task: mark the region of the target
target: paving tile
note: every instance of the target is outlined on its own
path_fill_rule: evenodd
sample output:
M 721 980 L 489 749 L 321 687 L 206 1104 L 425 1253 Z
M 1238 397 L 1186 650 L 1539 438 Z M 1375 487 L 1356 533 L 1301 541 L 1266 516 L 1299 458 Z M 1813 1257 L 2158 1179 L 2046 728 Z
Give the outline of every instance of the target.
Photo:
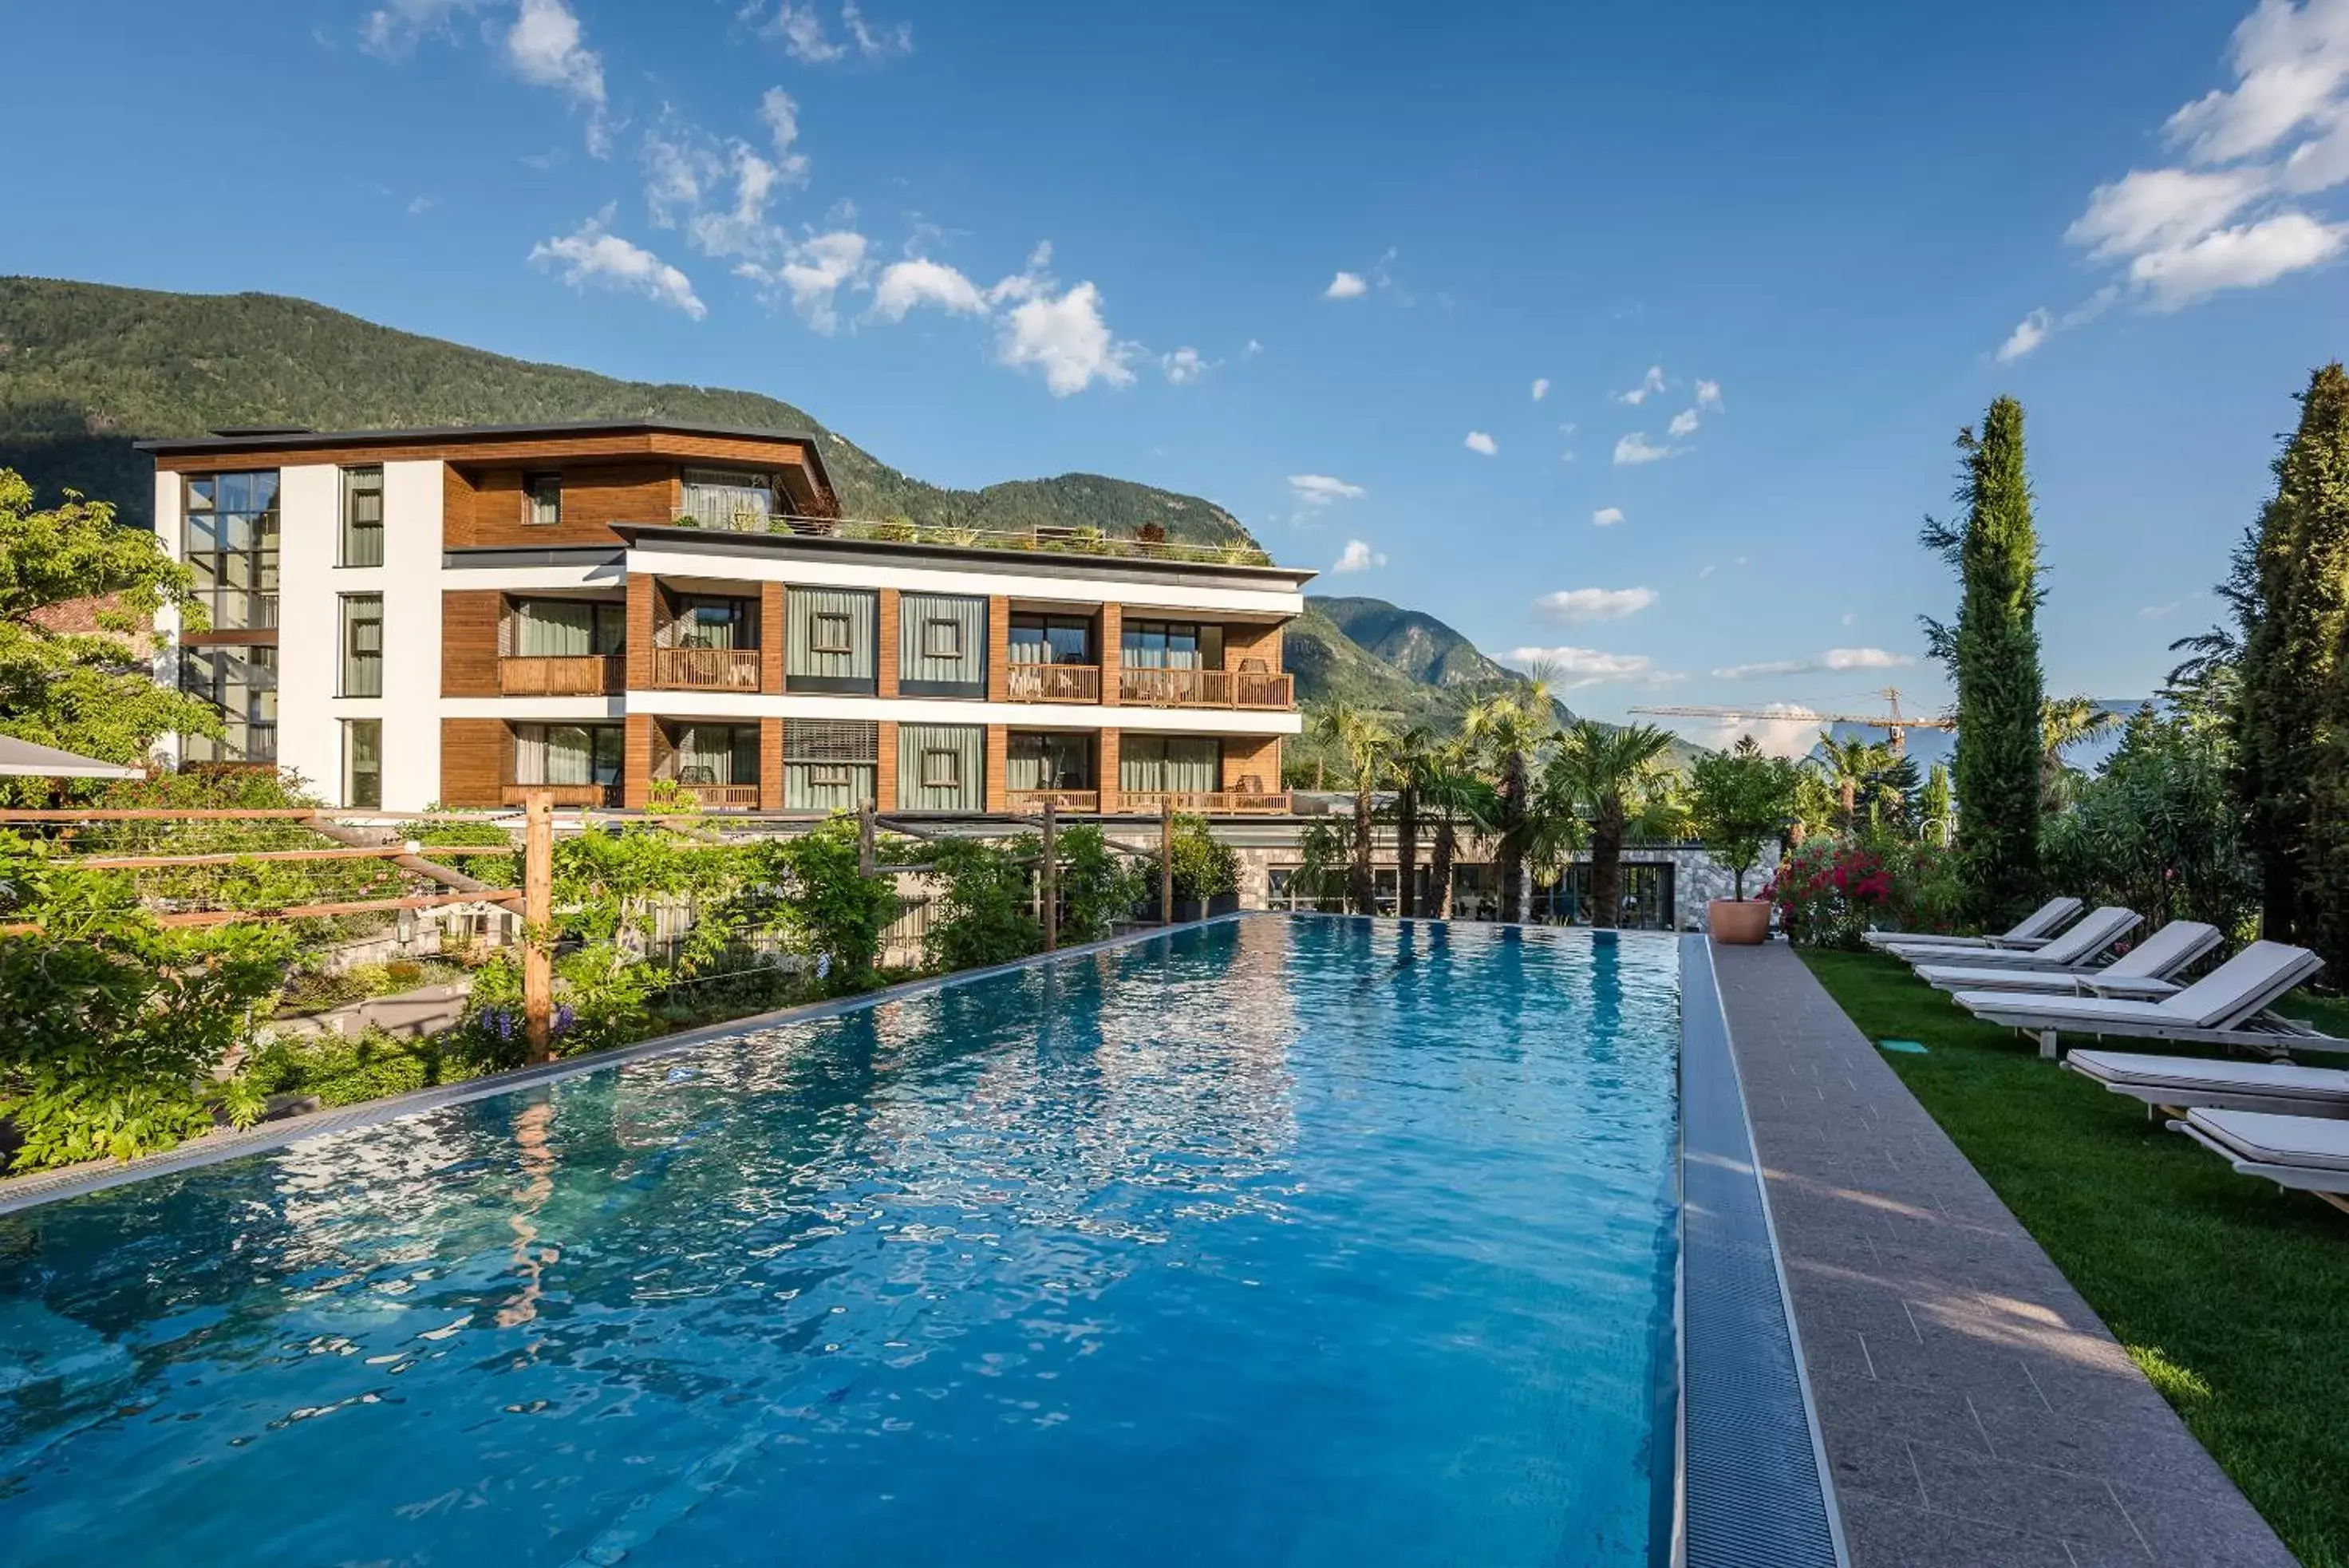
M 2143 1547 L 2136 1528 L 2105 1481 L 1993 1458 L 1979 1453 L 1912 1442 L 1909 1449 L 1929 1511 L 2005 1524 L 2032 1533 L 2082 1540 L 2110 1548 Z
M 2169 1477 L 2169 1485 L 2198 1496 L 2227 1496 L 2235 1490 L 2221 1470 L 2196 1462 L 2204 1455 L 2195 1438 L 2165 1415 L 2113 1420 L 2091 1420 L 2048 1409 L 2036 1401 L 2003 1401 L 1986 1397 L 1971 1400 L 1971 1413 L 1992 1456 L 2126 1483 L 2158 1469 Z
M 1995 1452 L 1992 1440 L 1985 1433 L 1967 1396 L 1960 1392 L 1926 1389 L 1813 1368 L 1809 1380 L 1822 1428 L 1851 1432 L 1866 1432 L 1991 1454 Z
M 1843 1501 L 1841 1511 L 1851 1568 L 2074 1568 L 2074 1560 L 2060 1539 L 2038 1537 L 1992 1523 L 1955 1519 L 1859 1493 Z
M 2161 1563 L 2199 1568 L 2292 1568 L 2296 1561 L 2231 1484 L 2218 1496 L 2187 1494 L 2171 1488 L 2152 1489 L 2116 1484 L 2112 1490 Z
M 1925 1501 L 1906 1440 L 1859 1428 L 1846 1428 L 1829 1424 L 1822 1414 L 1821 1435 L 1837 1493 L 1860 1493 L 1920 1507 Z

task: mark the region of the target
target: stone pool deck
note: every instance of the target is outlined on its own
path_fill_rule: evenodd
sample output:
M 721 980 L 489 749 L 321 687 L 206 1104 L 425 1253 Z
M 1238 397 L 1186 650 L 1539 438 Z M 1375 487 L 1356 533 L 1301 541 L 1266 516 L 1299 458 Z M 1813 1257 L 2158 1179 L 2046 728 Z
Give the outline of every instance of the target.
M 1853 1568 L 2040 1568 L 2160 1563 L 2201 1568 L 2288 1568 L 2295 1561 L 2064 1278 L 1787 946 L 1713 949 L 1714 961 Z

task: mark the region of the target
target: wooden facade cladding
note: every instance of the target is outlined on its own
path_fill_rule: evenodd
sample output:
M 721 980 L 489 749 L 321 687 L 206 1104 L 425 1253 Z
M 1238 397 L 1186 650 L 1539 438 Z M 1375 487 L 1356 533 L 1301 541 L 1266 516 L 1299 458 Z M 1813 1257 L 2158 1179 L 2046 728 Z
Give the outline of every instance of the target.
M 901 606 L 900 590 L 884 587 L 878 590 L 877 626 L 876 695 L 886 700 L 899 697 Z
M 678 470 L 672 465 L 609 462 L 559 468 L 562 488 L 558 522 L 551 524 L 532 524 L 525 480 L 534 468 L 484 468 L 469 470 L 469 491 L 463 511 L 444 511 L 444 543 L 447 547 L 557 547 L 618 543 L 609 525 L 615 523 L 665 524 L 676 514 L 678 493 Z
M 993 702 L 1007 701 L 1010 604 L 1009 597 L 998 595 L 989 597 L 988 613 L 987 700 Z M 999 805 L 1001 797 L 990 784 L 989 802 Z
M 1099 732 L 1095 748 L 1094 773 L 1102 811 L 1115 812 L 1119 806 L 1118 798 L 1121 731 L 1113 728 L 1104 728 Z
M 1265 673 L 1278 674 L 1283 672 L 1282 628 L 1278 625 L 1261 627 L 1230 624 L 1225 630 L 1225 660 L 1226 668 L 1235 670 L 1246 670 L 1247 660 L 1260 660 Z
M 441 768 L 440 804 L 452 807 L 494 806 L 501 804 L 503 784 L 512 774 L 512 741 L 510 727 L 502 720 L 443 718 L 440 722 Z
M 760 810 L 767 812 L 782 811 L 785 802 L 785 779 L 783 759 L 784 720 L 767 717 L 760 722 L 760 773 L 759 777 Z
M 980 809 L 990 812 L 1001 812 L 1008 809 L 1008 725 L 988 725 L 985 735 L 983 798 Z
M 1277 735 L 1259 737 L 1226 736 L 1222 742 L 1222 788 L 1226 791 L 1255 793 L 1277 792 L 1281 788 L 1280 769 L 1281 737 Z
M 481 590 L 443 590 L 441 608 L 441 694 L 445 697 L 494 696 L 500 694 L 500 627 L 504 594 L 499 589 Z
M 897 725 L 894 721 L 884 720 L 877 722 L 877 747 L 875 775 L 875 801 L 880 810 L 886 811 L 894 808 L 897 791 L 897 759 L 898 741 Z
M 1118 705 L 1122 664 L 1122 607 L 1115 603 L 1106 603 L 1102 607 L 1098 619 L 1098 642 L 1097 661 L 1101 668 L 1101 704 L 1107 706 Z M 1105 791 L 1113 791 L 1115 784 L 1113 774 L 1103 786 Z
M 656 721 L 648 714 L 629 714 L 625 718 L 622 779 L 624 808 L 641 811 L 647 804 L 649 781 L 652 774 Z
M 633 690 L 649 689 L 653 684 L 653 656 L 657 595 L 657 580 L 649 575 L 630 574 L 626 581 L 626 659 L 627 686 Z
M 788 642 L 787 588 L 781 583 L 761 584 L 758 629 L 760 654 L 760 691 L 769 694 L 779 694 L 785 691 L 785 649 Z M 771 771 L 771 776 L 781 781 L 780 751 L 777 764 Z M 781 743 L 779 729 L 775 744 L 779 748 Z M 762 780 L 771 775 L 762 773 Z

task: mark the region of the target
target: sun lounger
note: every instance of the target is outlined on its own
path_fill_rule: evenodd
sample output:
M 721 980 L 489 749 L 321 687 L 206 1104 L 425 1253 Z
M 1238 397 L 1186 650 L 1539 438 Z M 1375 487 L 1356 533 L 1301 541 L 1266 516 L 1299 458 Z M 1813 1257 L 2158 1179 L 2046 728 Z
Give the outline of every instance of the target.
M 2075 1049 L 2065 1057 L 2064 1065 L 2116 1093 L 2137 1098 L 2172 1116 L 2183 1116 L 2189 1108 L 2225 1108 L 2323 1117 L 2349 1117 L 2349 1071 L 2282 1062 L 2200 1058 Z
M 1985 990 L 1957 992 L 1953 1000 L 1985 1022 L 2010 1026 L 2038 1037 L 2042 1057 L 2055 1059 L 2059 1032 L 2247 1046 L 2280 1054 L 2289 1050 L 2349 1050 L 2349 1041 L 2337 1040 L 2286 1020 L 2263 1015 L 2271 1004 L 2323 968 L 2323 961 L 2306 950 L 2265 940 L 2252 943 L 2206 977 L 2157 1002 L 2093 996 L 2051 996 Z
M 1999 935 L 1977 937 L 1939 936 L 1922 933 L 1875 930 L 1863 933 L 1863 939 L 1873 948 L 1893 943 L 1927 943 L 1956 948 L 2033 948 L 2044 944 L 2055 929 L 2083 909 L 2081 899 L 2060 896 L 2051 899 L 2016 926 Z
M 2122 907 L 2106 907 L 2096 909 L 2036 950 L 1966 950 L 1961 961 L 1968 965 L 1990 968 L 2054 971 L 2085 965 L 2141 925 L 2141 916 Z M 1883 950 L 1921 967 L 1950 960 L 1951 950 L 1889 942 Z
M 2227 1159 L 2238 1173 L 2274 1181 L 2283 1188 L 2307 1191 L 2335 1207 L 2349 1212 L 2349 1121 L 2244 1110 L 2197 1108 L 2168 1125 Z
M 1996 990 L 2116 997 L 2158 1001 L 2180 989 L 2169 977 L 2209 953 L 2222 940 L 2218 928 L 2201 922 L 2172 921 L 2107 966 L 2042 971 L 1980 965 L 1965 961 L 1918 965 L 1916 973 L 1929 983 L 1943 991 Z

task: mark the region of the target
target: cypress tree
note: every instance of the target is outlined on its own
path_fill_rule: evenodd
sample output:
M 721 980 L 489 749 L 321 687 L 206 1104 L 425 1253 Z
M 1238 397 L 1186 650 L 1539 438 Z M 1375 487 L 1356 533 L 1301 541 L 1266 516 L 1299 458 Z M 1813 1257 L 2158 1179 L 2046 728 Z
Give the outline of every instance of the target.
M 2024 459 L 2023 416 L 2019 401 L 2002 396 L 1989 407 L 1980 432 L 1961 431 L 1961 498 L 1968 509 L 1961 529 L 1929 524 L 1925 538 L 1957 565 L 1962 591 L 1954 628 L 1929 627 L 1936 649 L 1950 665 L 1957 690 L 1957 744 L 1952 780 L 1959 810 L 1957 852 L 1971 917 L 1987 925 L 2002 922 L 2039 899 L 2043 684 L 2037 630 L 2036 539 Z
M 2237 747 L 2234 783 L 2262 882 L 2262 929 L 2271 939 L 2313 942 L 2336 969 L 2349 955 L 2349 658 L 2343 643 L 2349 635 L 2349 377 L 2337 361 L 2315 372 L 2301 400 L 2301 420 L 2275 463 L 2276 490 L 2261 512 L 2255 545 L 2256 597 L 2245 639 L 2233 725 Z

